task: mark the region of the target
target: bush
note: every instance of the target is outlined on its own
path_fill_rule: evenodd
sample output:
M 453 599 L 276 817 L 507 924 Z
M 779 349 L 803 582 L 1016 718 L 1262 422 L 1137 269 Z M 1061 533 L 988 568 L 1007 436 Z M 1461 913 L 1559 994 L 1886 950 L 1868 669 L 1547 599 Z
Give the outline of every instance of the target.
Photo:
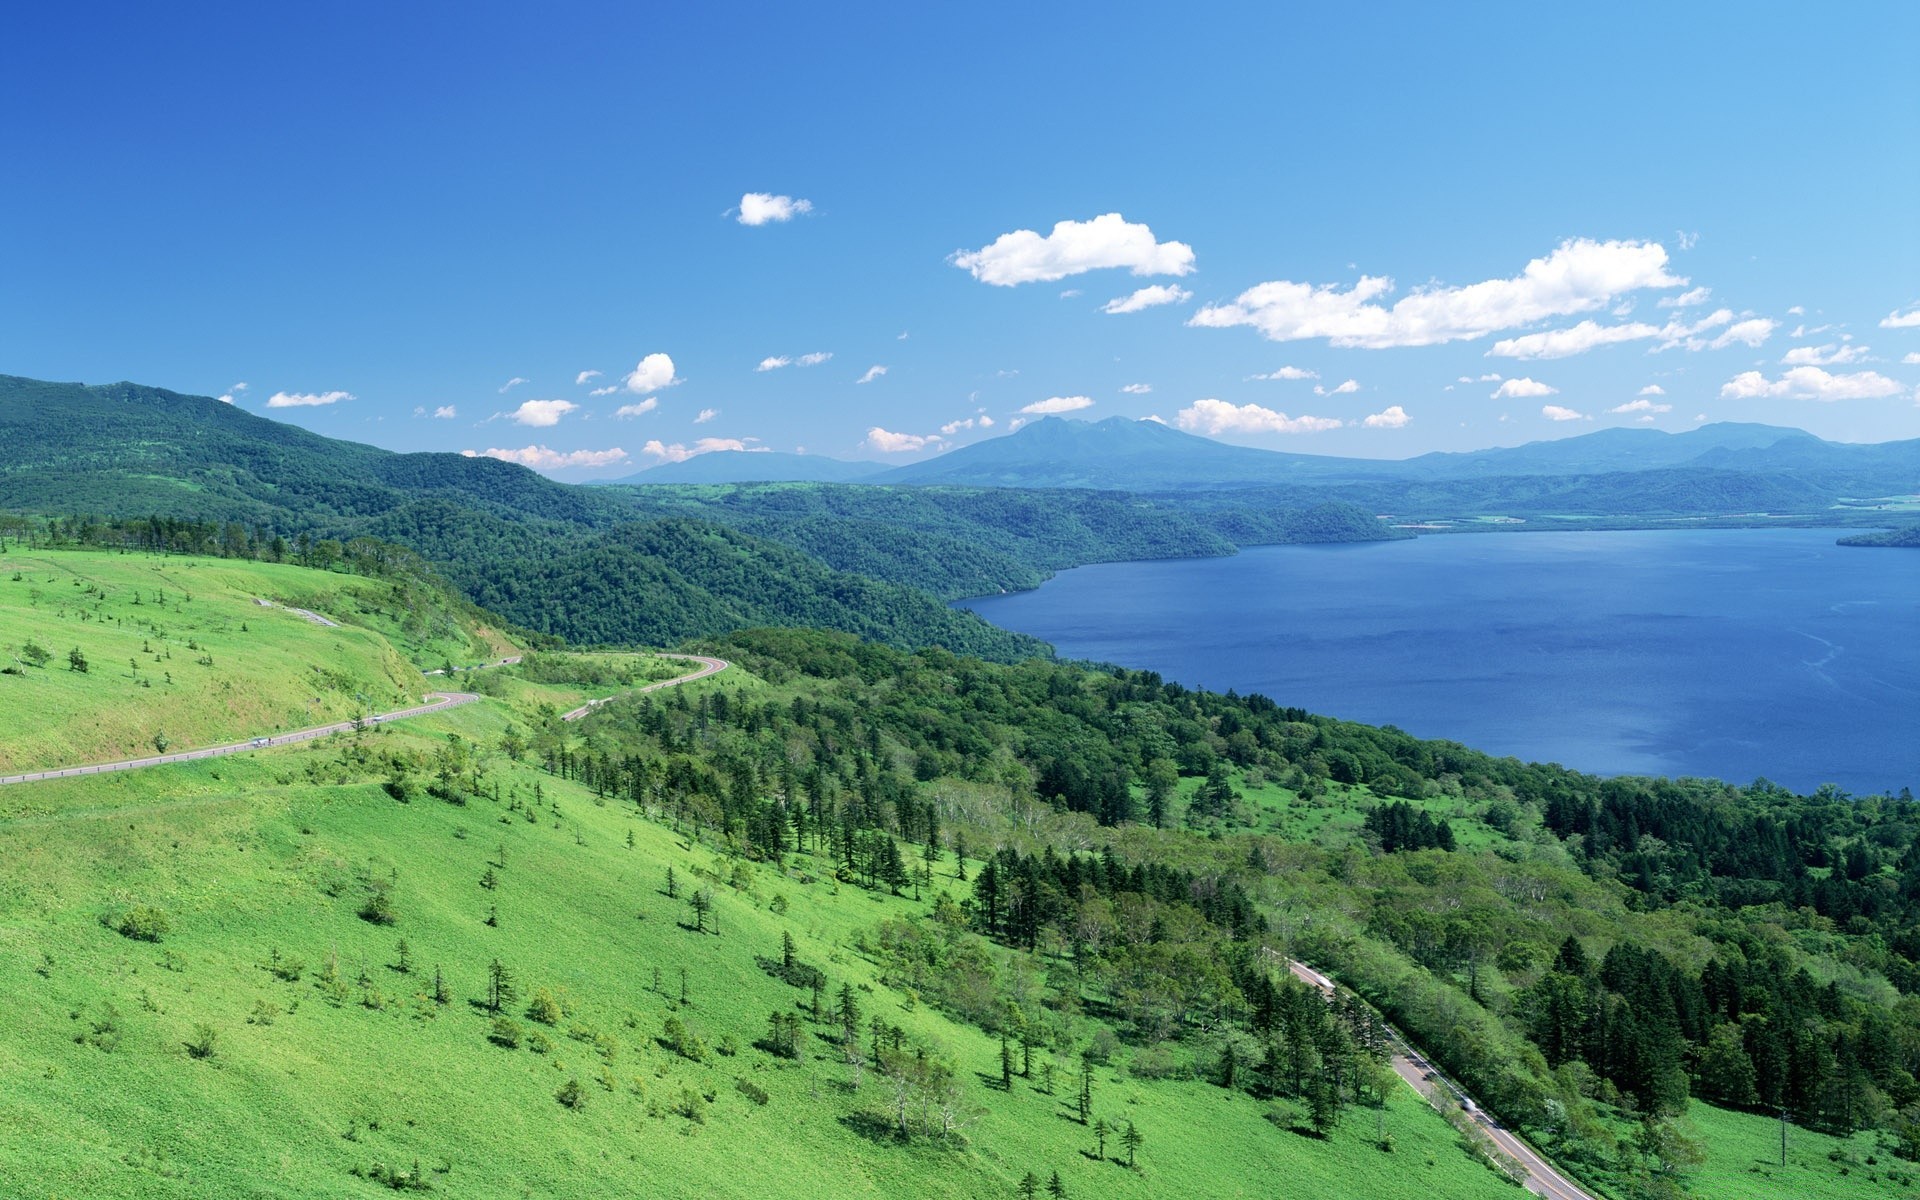
M 191 1058 L 204 1060 L 214 1057 L 216 1047 L 217 1031 L 211 1026 L 205 1023 L 195 1025 L 193 1037 L 185 1044 Z
M 170 931 L 170 921 L 165 911 L 157 907 L 143 904 L 136 904 L 118 913 L 109 923 L 120 935 L 131 939 L 157 943 Z
M 528 1006 L 525 1015 L 530 1019 L 551 1026 L 557 1025 L 563 1015 L 562 1007 L 549 989 L 543 987 L 536 990 Z
M 360 918 L 376 925 L 392 925 L 398 920 L 391 896 L 391 888 L 383 881 L 375 883 L 358 910 Z
M 580 1111 L 586 1106 L 587 1094 L 577 1078 L 572 1078 L 554 1093 L 557 1102 L 569 1110 Z
M 524 1033 L 522 1026 L 510 1017 L 501 1016 L 494 1018 L 487 1040 L 505 1048 L 517 1048 L 521 1043 Z
M 750 1100 L 757 1105 L 764 1106 L 769 1103 L 770 1097 L 766 1091 L 745 1077 L 740 1077 L 736 1083 L 736 1089 Z

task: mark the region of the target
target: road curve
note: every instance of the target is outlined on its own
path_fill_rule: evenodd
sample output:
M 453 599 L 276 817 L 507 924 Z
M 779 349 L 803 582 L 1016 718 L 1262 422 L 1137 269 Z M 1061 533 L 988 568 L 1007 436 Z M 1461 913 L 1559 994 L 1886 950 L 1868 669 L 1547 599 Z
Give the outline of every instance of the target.
M 638 695 L 682 684 L 713 675 L 728 668 L 731 664 L 725 660 L 708 656 L 672 653 L 661 653 L 657 657 L 679 659 L 702 664 L 698 669 L 688 674 L 650 684 L 619 695 Z M 591 701 L 562 715 L 562 720 L 570 722 L 580 719 L 598 707 L 620 696 L 611 696 Z
M 1495 1119 L 1413 1047 L 1394 1029 L 1387 1027 L 1393 1046 L 1390 1061 L 1391 1068 L 1418 1094 L 1437 1107 L 1442 1094 L 1449 1094 L 1483 1133 L 1502 1152 L 1518 1162 L 1527 1173 L 1523 1183 L 1527 1190 L 1548 1200 L 1597 1200 L 1594 1196 L 1561 1174 L 1537 1151 Z M 1333 999 L 1336 985 L 1327 976 L 1302 963 L 1289 960 L 1289 968 L 1294 975 Z
M 5 785 L 137 769 L 171 763 L 210 758 L 306 741 L 354 729 L 357 722 L 349 720 L 312 728 L 216 746 L 114 762 L 52 769 L 0 777 L 0 785 Z M 428 695 L 428 703 L 365 718 L 362 725 L 405 719 L 474 702 L 481 698 L 477 694 L 458 692 L 435 692 Z

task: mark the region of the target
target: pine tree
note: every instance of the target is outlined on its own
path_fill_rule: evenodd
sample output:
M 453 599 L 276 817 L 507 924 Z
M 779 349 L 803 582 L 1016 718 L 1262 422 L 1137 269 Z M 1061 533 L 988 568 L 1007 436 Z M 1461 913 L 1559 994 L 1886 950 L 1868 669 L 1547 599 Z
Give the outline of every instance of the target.
M 511 971 L 496 957 L 490 964 L 488 970 L 488 1007 L 492 1013 L 499 1014 L 505 1006 L 510 1005 L 517 996 L 517 991 Z
M 434 969 L 434 979 L 432 997 L 435 1003 L 443 1006 L 451 1002 L 451 990 L 446 983 L 440 967 L 437 963 Z
M 1018 1192 L 1022 1200 L 1036 1200 L 1039 1184 L 1037 1177 L 1030 1171 L 1024 1174 L 1018 1185 Z
M 1064 1200 L 1067 1195 L 1067 1190 L 1057 1170 L 1051 1172 L 1047 1187 L 1047 1191 L 1052 1200 Z
M 1080 1077 L 1080 1088 L 1077 1103 L 1079 1122 L 1084 1125 L 1088 1124 L 1091 1116 L 1092 1098 L 1092 1086 L 1091 1057 L 1083 1055 Z
M 1107 1139 L 1113 1130 L 1105 1118 L 1100 1118 L 1094 1123 L 1093 1132 L 1096 1139 L 1096 1161 L 1105 1161 L 1105 1147 Z
M 671 899 L 677 899 L 679 895 L 679 885 L 677 876 L 673 868 L 669 866 L 666 871 L 665 888 L 667 896 Z
M 1000 1059 L 1001 1087 L 1005 1090 L 1010 1090 L 1013 1071 L 1013 1058 L 1010 1040 L 1003 1029 L 1000 1040 Z
M 791 974 L 796 964 L 796 948 L 794 940 L 790 932 L 782 930 L 782 962 L 783 972 Z
M 1127 1166 L 1133 1169 L 1136 1165 L 1136 1156 L 1139 1148 L 1143 1143 L 1144 1139 L 1130 1119 L 1121 1133 L 1121 1141 L 1127 1152 Z

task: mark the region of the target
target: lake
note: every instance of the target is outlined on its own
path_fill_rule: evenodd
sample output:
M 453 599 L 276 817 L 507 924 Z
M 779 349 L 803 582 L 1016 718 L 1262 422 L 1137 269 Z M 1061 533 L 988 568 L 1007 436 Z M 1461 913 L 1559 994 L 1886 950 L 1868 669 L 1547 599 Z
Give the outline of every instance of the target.
M 1762 776 L 1801 792 L 1829 781 L 1855 795 L 1920 786 L 1920 551 L 1838 548 L 1834 529 L 1454 534 L 1385 543 L 1255 548 L 1227 558 L 1101 564 L 1066 571 L 1034 591 L 960 602 L 996 624 L 1050 641 L 1064 656 L 1148 669 L 1189 686 L 1263 693 L 1285 705 L 1596 773 L 1707 776 L 1744 784 Z

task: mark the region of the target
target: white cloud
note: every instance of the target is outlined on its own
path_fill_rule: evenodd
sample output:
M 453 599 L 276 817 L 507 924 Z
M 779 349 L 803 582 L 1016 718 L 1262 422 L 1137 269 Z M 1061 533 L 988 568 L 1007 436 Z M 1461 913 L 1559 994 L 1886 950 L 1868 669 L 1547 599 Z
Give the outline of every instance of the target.
M 1902 365 L 1920 365 L 1920 352 L 1910 352 L 1901 359 Z
M 658 407 L 658 399 L 654 397 L 649 397 L 636 403 L 620 406 L 614 413 L 615 418 L 630 418 L 640 416 L 652 411 Z
M 1829 402 L 1842 400 L 1881 398 L 1900 394 L 1905 385 L 1870 370 L 1836 375 L 1814 366 L 1798 366 L 1787 371 L 1777 380 L 1769 381 L 1759 370 L 1741 373 L 1722 386 L 1720 393 L 1723 398 L 1798 398 Z
M 1547 384 L 1526 377 L 1504 380 L 1498 389 L 1489 396 L 1494 399 L 1509 398 L 1530 398 L 1558 394 L 1558 389 Z
M 833 357 L 833 352 L 811 352 L 799 356 L 795 361 L 797 365 L 804 366 L 818 365 L 827 361 Z
M 231 405 L 235 403 L 234 396 L 230 393 L 220 395 L 217 399 L 220 403 Z
M 1029 423 L 1029 418 L 1016 416 L 1011 419 L 1008 424 L 1008 429 L 1009 433 L 1016 432 L 1026 424 Z
M 1057 414 L 1081 410 L 1093 406 L 1096 402 L 1083 394 L 1075 396 L 1057 396 L 1028 404 L 1019 410 L 1022 414 L 1033 415 L 1044 415 Z
M 1895 310 L 1879 322 L 1879 326 L 1883 328 L 1913 328 L 1920 327 L 1920 305 L 1914 305 L 1905 311 Z
M 1293 381 L 1309 379 L 1316 379 L 1320 377 L 1318 372 L 1289 365 L 1285 365 L 1272 372 L 1250 376 L 1251 380 L 1280 380 Z
M 766 372 L 782 368 L 791 365 L 793 360 L 788 356 L 770 356 L 762 359 L 755 369 L 756 372 Z
M 855 381 L 858 385 L 870 383 L 888 374 L 888 367 L 876 364 L 869 367 L 865 373 Z
M 813 207 L 809 200 L 774 194 L 751 192 L 743 195 L 738 206 L 737 222 L 744 225 L 757 226 L 772 222 L 787 222 L 795 216 L 811 212 Z
M 1061 291 L 1059 295 L 1059 299 L 1071 299 L 1076 298 L 1084 294 L 1083 289 L 1077 288 L 1069 288 Z
M 514 387 L 530 382 L 531 381 L 523 377 L 515 376 L 509 380 L 498 389 L 498 393 L 503 395 Z
M 1525 359 L 1556 359 L 1585 353 L 1601 346 L 1661 336 L 1661 328 L 1642 322 L 1613 325 L 1601 325 L 1589 319 L 1568 328 L 1538 332 L 1496 342 L 1486 353 L 1491 356 Z
M 1676 241 L 1679 248 L 1684 251 L 1690 251 L 1698 242 L 1700 235 L 1698 231 L 1678 231 L 1676 235 Z
M 1750 347 L 1757 347 L 1767 341 L 1779 323 L 1769 318 L 1753 318 L 1737 322 L 1724 331 L 1708 344 L 1711 349 L 1722 349 L 1736 342 L 1742 343 Z
M 588 393 L 592 397 L 600 397 L 613 394 L 620 389 L 614 385 L 609 385 L 599 388 L 593 389 Z
M 1402 428 L 1412 420 L 1401 405 L 1393 405 L 1381 412 L 1366 416 L 1361 423 L 1370 428 Z
M 460 453 L 468 457 L 488 457 L 516 463 L 539 470 L 604 467 L 623 461 L 628 457 L 624 449 L 616 448 L 604 450 L 579 450 L 568 452 L 554 451 L 543 445 L 530 445 L 519 449 L 490 448 L 483 451 L 465 450 Z
M 250 385 L 247 381 L 238 381 L 227 390 L 231 393 L 238 393 L 243 392 L 249 389 Z
M 1153 390 L 1151 384 L 1141 383 L 1131 383 L 1121 387 L 1120 391 L 1125 394 L 1136 395 L 1150 394 Z
M 457 418 L 457 410 L 455 406 L 450 405 L 437 406 L 433 411 L 432 416 L 435 419 L 453 419 Z
M 948 422 L 940 427 L 940 434 L 950 437 L 957 433 L 974 428 L 976 422 L 975 418 L 966 418 Z
M 642 449 L 642 453 L 665 462 L 679 462 L 702 454 L 720 451 L 735 451 L 750 452 L 754 449 L 748 446 L 744 440 L 708 437 L 699 439 L 690 447 L 680 443 L 666 444 L 657 439 L 646 442 Z
M 1185 276 L 1195 270 L 1193 248 L 1177 241 L 1158 242 L 1146 224 L 1129 223 L 1118 213 L 1108 213 L 1084 222 L 1060 221 L 1046 237 L 1024 228 L 1004 234 L 980 250 L 955 252 L 948 260 L 987 284 L 1002 286 L 1059 279 L 1097 269 L 1124 267 L 1136 276 L 1159 275 Z
M 1704 304 L 1710 297 L 1712 288 L 1702 286 L 1690 290 L 1678 296 L 1662 298 L 1657 301 L 1657 306 L 1664 308 L 1680 308 Z
M 1356 380 L 1350 378 L 1330 389 L 1317 385 L 1313 389 L 1315 395 L 1322 396 L 1349 394 L 1359 391 L 1360 387 Z
M 693 423 L 697 425 L 710 422 L 719 415 L 719 410 L 712 408 L 701 409 Z
M 1201 432 L 1211 436 L 1227 433 L 1241 434 L 1274 433 L 1296 434 L 1323 431 L 1341 427 L 1343 422 L 1337 419 L 1303 415 L 1295 417 L 1251 403 L 1237 407 L 1226 401 L 1209 398 L 1198 400 L 1176 414 L 1175 423 L 1184 430 Z
M 603 375 L 603 372 L 596 370 L 583 370 L 576 375 L 576 385 L 584 385 L 590 381 Z
M 1863 359 L 1869 351 L 1869 347 L 1843 344 L 1792 347 L 1780 361 L 1785 365 L 1800 365 L 1823 366 L 1848 364 Z
M 1544 417 L 1553 421 L 1559 422 L 1590 419 L 1584 414 L 1572 409 L 1550 404 L 1542 407 L 1541 412 Z
M 1662 414 L 1672 411 L 1672 404 L 1658 403 L 1645 398 L 1641 398 L 1613 407 L 1607 411 L 1612 414 Z
M 1666 248 L 1651 242 L 1572 239 L 1527 265 L 1519 276 L 1458 287 L 1433 286 L 1416 289 L 1390 307 L 1372 302 L 1393 290 L 1391 279 L 1364 275 L 1350 290 L 1285 281 L 1262 283 L 1242 293 L 1232 304 L 1204 306 L 1188 323 L 1205 327 L 1252 326 L 1274 341 L 1326 338 L 1333 346 L 1377 349 L 1467 340 L 1552 317 L 1605 308 L 1615 297 L 1641 288 L 1683 286 L 1687 281 L 1668 272 Z
M 1464 384 L 1470 384 L 1478 382 L 1501 382 L 1503 377 L 1500 373 L 1495 372 L 1491 373 L 1485 373 L 1477 377 L 1463 376 L 1458 377 L 1457 383 Z
M 882 453 L 901 453 L 921 450 L 937 444 L 941 440 L 936 436 L 930 435 L 926 436 L 892 432 L 877 426 L 870 428 L 864 444 L 870 448 Z
M 266 401 L 266 407 L 273 408 L 324 406 L 355 399 L 351 393 L 336 390 L 322 393 L 298 393 L 276 392 Z
M 673 360 L 666 353 L 652 353 L 645 356 L 624 379 L 626 389 L 637 394 L 645 394 L 678 384 L 683 381 L 676 376 Z
M 1666 394 L 1664 388 L 1656 384 L 1648 384 L 1639 390 L 1638 395 L 1643 396 L 1662 396 Z
M 1102 311 L 1109 314 L 1124 314 L 1138 312 L 1151 307 L 1184 303 L 1192 298 L 1193 292 L 1175 285 L 1151 285 L 1134 291 L 1129 296 L 1112 299 L 1102 307 Z
M 575 411 L 580 407 L 572 402 L 560 399 L 526 401 L 507 417 L 519 424 L 536 427 L 550 427 L 555 425 L 567 414 Z
M 1793 305 L 1786 310 L 1789 315 L 1803 316 L 1805 312 L 1804 306 L 1798 305 Z

